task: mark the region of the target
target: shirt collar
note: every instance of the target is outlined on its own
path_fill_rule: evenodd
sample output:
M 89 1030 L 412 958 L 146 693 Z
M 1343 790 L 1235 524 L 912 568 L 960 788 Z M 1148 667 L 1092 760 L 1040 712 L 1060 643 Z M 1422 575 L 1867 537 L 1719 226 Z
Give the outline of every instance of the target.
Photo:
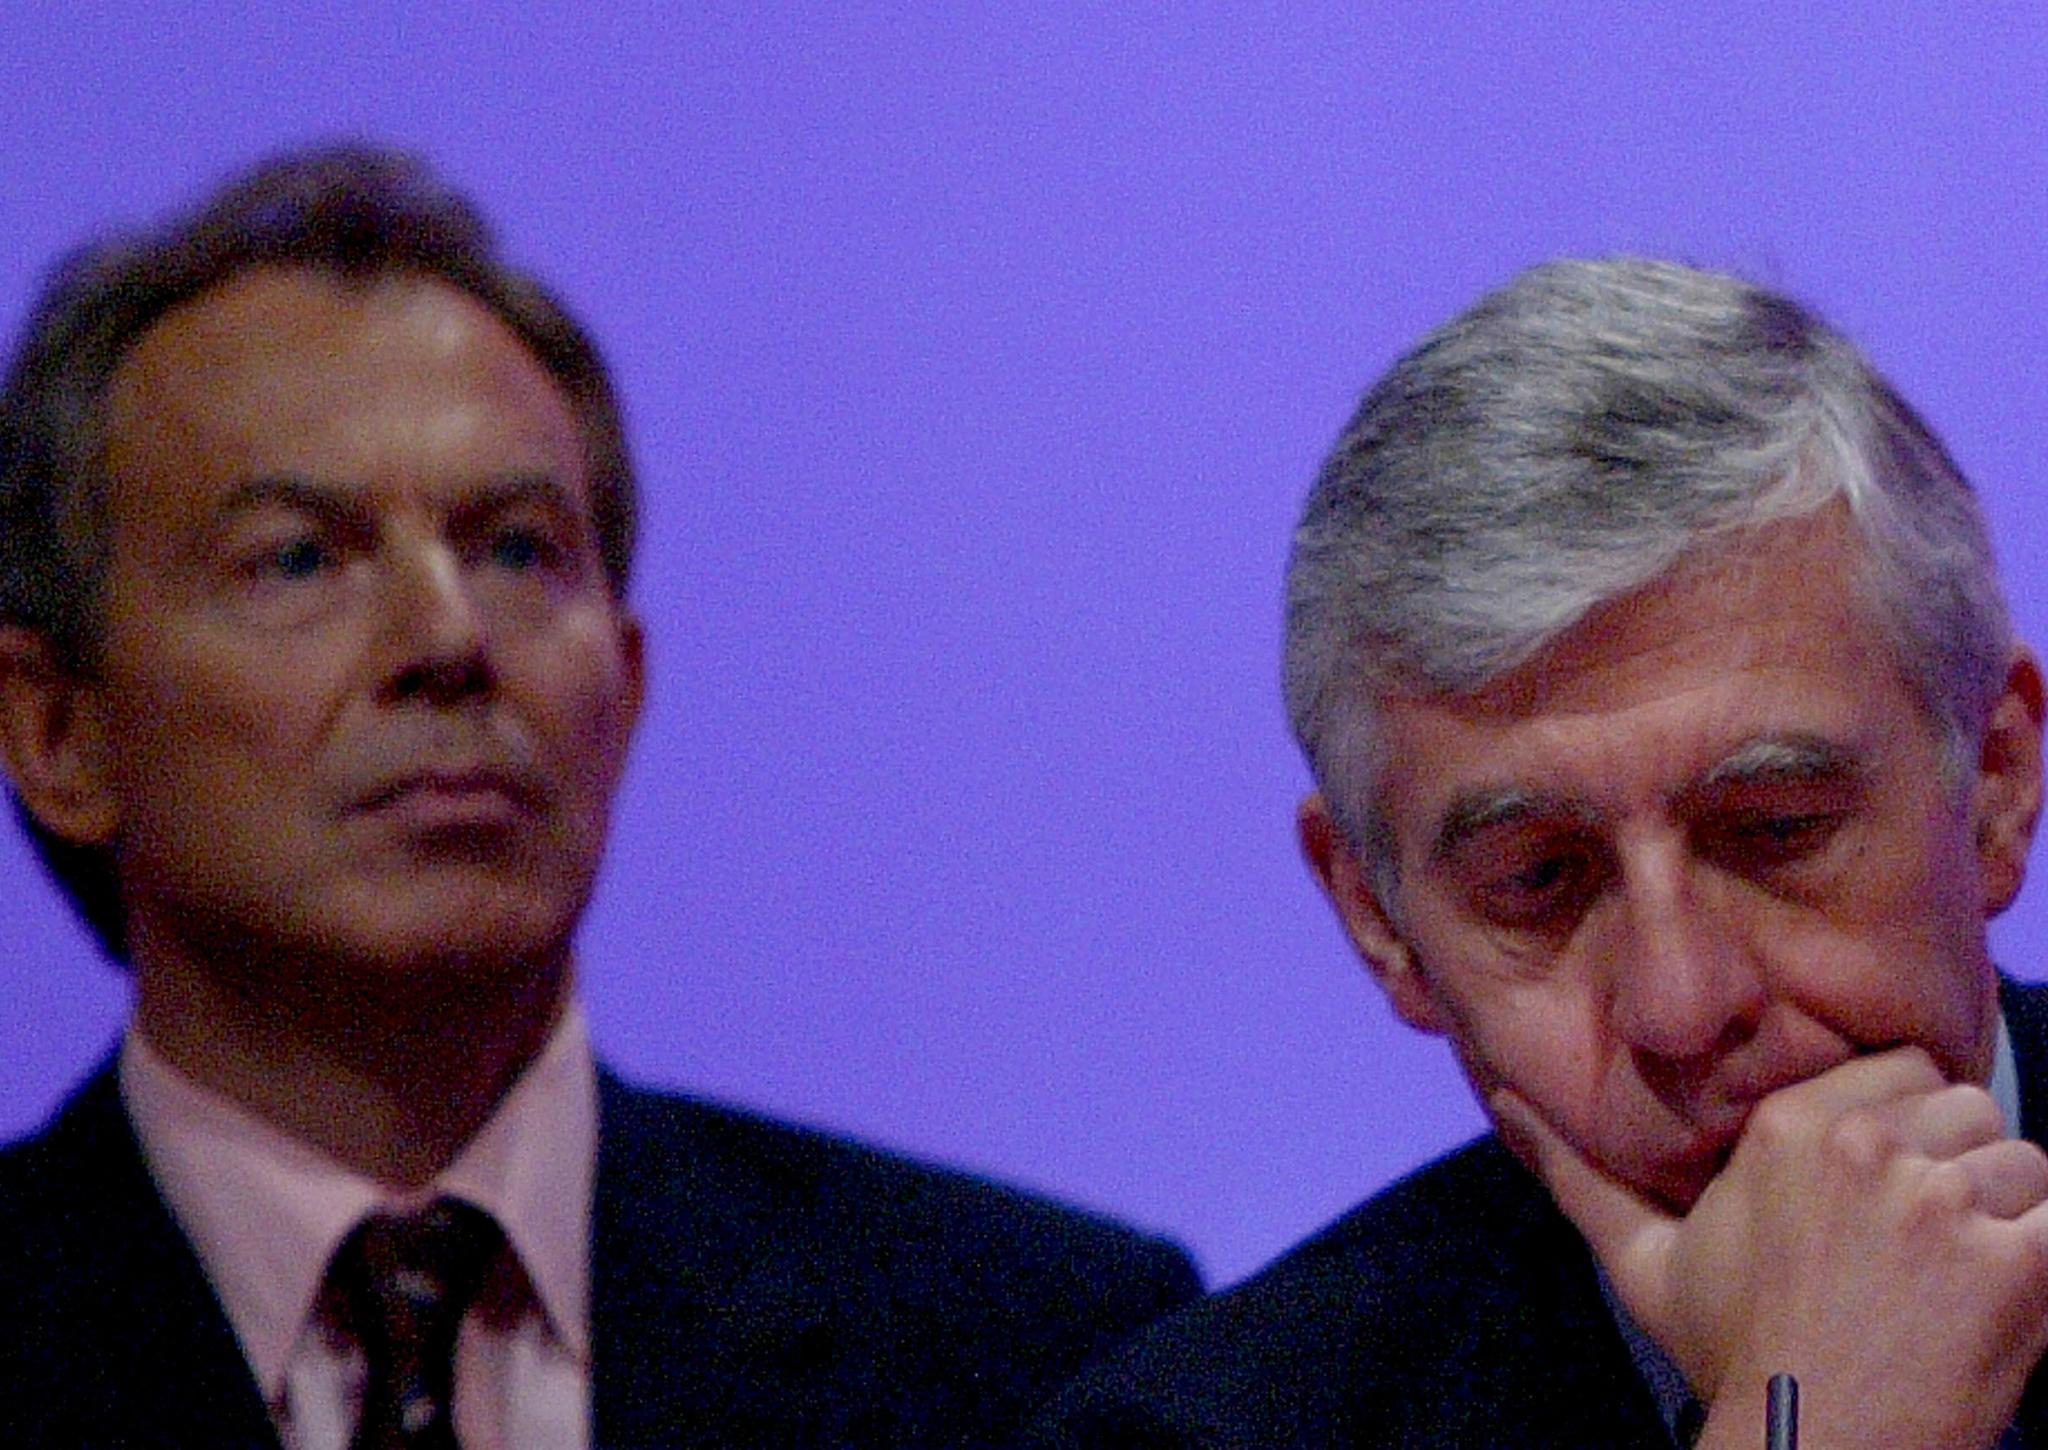
M 2000 1011 L 1993 1069 L 1988 1088 L 2001 1112 L 2006 1137 L 2015 1138 L 2022 1136 L 2022 1125 L 2019 1084 L 2015 1059 L 2004 1015 Z
M 547 1041 L 476 1135 L 426 1190 L 404 1191 L 362 1176 L 177 1070 L 133 1027 L 123 1041 L 118 1072 L 123 1099 L 157 1186 L 197 1252 L 267 1399 L 279 1397 L 292 1348 L 311 1318 L 328 1262 L 341 1239 L 373 1208 L 412 1206 L 429 1197 L 449 1193 L 488 1211 L 503 1229 L 554 1333 L 579 1360 L 588 1364 L 588 1249 L 597 1129 L 596 1074 L 585 1019 L 573 1001 Z

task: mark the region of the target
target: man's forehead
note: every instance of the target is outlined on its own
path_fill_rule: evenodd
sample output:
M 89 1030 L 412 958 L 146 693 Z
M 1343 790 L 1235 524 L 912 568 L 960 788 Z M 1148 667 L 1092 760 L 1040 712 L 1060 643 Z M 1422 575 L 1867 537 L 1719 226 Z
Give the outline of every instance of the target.
M 270 511 L 284 511 L 349 523 L 366 523 L 375 510 L 372 492 L 353 480 L 331 480 L 288 474 L 253 475 L 220 498 L 212 513 L 215 522 L 228 523 L 240 517 Z M 582 496 L 553 472 L 529 470 L 506 472 L 453 481 L 435 498 L 436 512 L 453 517 L 482 518 L 524 508 L 573 518 L 583 511 Z
M 1848 521 L 1824 510 L 1821 516 L 1756 531 L 1745 553 L 1686 569 L 1594 610 L 1547 648 L 1487 685 L 1465 693 L 1409 693 L 1380 697 L 1378 790 L 1384 810 L 1411 848 L 1542 812 L 1593 817 L 1654 808 L 1728 784 L 1851 778 L 1903 731 L 1934 728 L 1900 670 L 1889 634 L 1875 618 L 1854 563 L 1861 546 Z
M 469 491 L 510 475 L 548 474 L 581 499 L 586 495 L 582 442 L 568 398 L 524 342 L 480 302 L 445 281 L 406 271 L 352 280 L 313 267 L 250 267 L 170 312 L 139 339 L 117 371 L 110 394 L 106 462 L 120 490 L 143 480 L 152 496 L 173 492 L 210 513 L 209 491 L 226 494 L 272 478 L 298 478 L 330 490 L 363 485 L 387 464 L 448 463 L 448 486 Z
M 474 349 L 480 341 L 545 377 L 543 362 L 498 314 L 473 294 L 432 273 L 401 268 L 353 275 L 314 265 L 264 263 L 240 268 L 168 309 L 135 338 L 115 369 L 113 397 L 148 383 L 194 382 L 193 393 L 208 396 L 253 376 L 264 377 L 339 365 L 347 350 L 435 349 L 447 356 Z

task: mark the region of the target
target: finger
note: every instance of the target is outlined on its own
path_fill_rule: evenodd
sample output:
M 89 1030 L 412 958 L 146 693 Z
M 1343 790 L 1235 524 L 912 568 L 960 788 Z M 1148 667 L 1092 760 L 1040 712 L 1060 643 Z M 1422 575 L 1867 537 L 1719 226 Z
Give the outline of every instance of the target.
M 2036 1204 L 2017 1215 L 2011 1220 L 2013 1227 L 2024 1236 L 2031 1239 L 2042 1255 L 2041 1263 L 2048 1268 L 2048 1200 Z
M 1951 1158 L 2003 1139 L 2006 1135 L 2002 1111 L 1989 1093 L 1972 1085 L 1951 1085 L 1934 1092 L 1898 1099 L 1890 1117 L 1901 1147 L 1935 1158 Z
M 1653 1307 L 1663 1302 L 1667 1257 L 1677 1221 L 1587 1160 L 1518 1095 L 1505 1089 L 1489 1098 L 1488 1107 L 1506 1143 L 1545 1183 L 1562 1212 L 1575 1224 L 1629 1306 L 1656 1318 Z
M 2005 1139 L 1967 1151 L 1952 1160 L 1969 1175 L 1975 1208 L 1982 1213 L 1997 1218 L 2016 1219 L 2048 1201 L 2048 1154 L 2032 1143 L 2023 1140 Z
M 2048 1200 L 2035 1204 L 2010 1220 L 2010 1227 L 2019 1238 L 2030 1243 L 2032 1247 L 2031 1267 L 2035 1277 L 2034 1286 L 2037 1300 L 2048 1300 Z M 2048 1328 L 2048 1318 L 2042 1318 L 2035 1328 Z
M 1924 1049 L 1912 1045 L 1851 1058 L 1829 1069 L 1770 1094 L 1801 1115 L 1812 1114 L 1811 1121 L 1828 1121 L 1851 1109 L 1900 1100 L 1913 1095 L 1938 1093 L 1949 1085 Z

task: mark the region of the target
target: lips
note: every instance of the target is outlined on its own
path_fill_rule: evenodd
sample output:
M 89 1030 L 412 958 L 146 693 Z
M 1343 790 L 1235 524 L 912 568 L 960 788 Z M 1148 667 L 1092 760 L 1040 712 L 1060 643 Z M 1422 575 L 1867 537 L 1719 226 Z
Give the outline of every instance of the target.
M 413 771 L 375 786 L 356 799 L 351 814 L 396 820 L 420 828 L 510 825 L 539 808 L 540 794 L 534 782 L 522 773 L 491 766 L 464 766 Z
M 1699 1144 L 1681 1159 L 1681 1164 L 1688 1172 L 1703 1173 L 1708 1177 L 1716 1176 L 1723 1169 L 1734 1152 L 1740 1135 L 1728 1134 L 1713 1137 Z

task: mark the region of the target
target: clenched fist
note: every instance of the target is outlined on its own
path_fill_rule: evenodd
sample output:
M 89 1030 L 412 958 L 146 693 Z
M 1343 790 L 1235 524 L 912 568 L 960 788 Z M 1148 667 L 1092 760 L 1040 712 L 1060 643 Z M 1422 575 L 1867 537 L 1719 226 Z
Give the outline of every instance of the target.
M 1759 1102 L 1724 1168 L 1680 1218 L 1602 1172 L 1512 1092 L 1497 1093 L 1489 1103 L 1505 1137 L 1536 1170 L 1585 1237 L 1629 1310 L 1673 1357 L 1710 1412 L 1700 1446 L 1752 1447 L 1760 1441 L 1766 1380 L 1788 1370 L 1801 1384 L 1802 1442 L 1809 1447 L 1982 1447 L 1996 1444 L 2048 1339 L 2048 1156 L 2031 1143 L 2006 1138 L 1997 1104 L 1983 1089 L 1949 1084 L 1921 1049 L 1901 1048 L 1852 1060 Z

